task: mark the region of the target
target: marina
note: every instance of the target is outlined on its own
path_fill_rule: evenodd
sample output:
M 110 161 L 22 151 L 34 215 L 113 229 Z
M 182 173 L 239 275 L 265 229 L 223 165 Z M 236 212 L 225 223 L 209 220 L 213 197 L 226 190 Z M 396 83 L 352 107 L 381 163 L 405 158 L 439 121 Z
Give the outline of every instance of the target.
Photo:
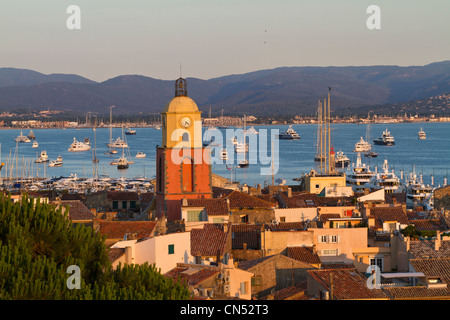
M 33 178 L 69 177 L 73 175 L 85 179 L 103 176 L 117 179 L 122 177 L 129 179 L 137 176 L 151 179 L 155 177 L 155 147 L 159 144 L 162 131 L 152 128 L 136 128 L 137 135 L 130 135 L 128 140 L 129 148 L 124 149 L 136 156 L 139 152 L 147 155 L 135 157 L 127 169 L 117 170 L 117 156 L 110 153 L 106 143 L 109 139 L 109 128 L 101 128 L 59 129 L 38 129 L 34 130 L 39 140 L 39 148 L 32 148 L 31 143 L 17 143 L 14 139 L 20 135 L 21 130 L 0 130 L 1 154 L 1 161 L 6 164 L 0 172 L 2 181 L 23 180 Z M 450 156 L 450 137 L 440 133 L 450 131 L 450 123 L 424 123 L 419 125 L 412 123 L 390 124 L 390 130 L 396 137 L 396 144 L 389 148 L 375 144 L 371 149 L 379 156 L 363 158 L 373 173 L 377 167 L 381 173 L 384 160 L 388 160 L 390 170 L 395 170 L 396 174 L 406 183 L 406 177 L 413 169 L 422 176 L 424 183 L 436 186 L 442 186 L 446 183 L 448 174 L 447 160 Z M 295 130 L 303 132 L 304 138 L 293 145 L 289 140 L 279 140 L 279 164 L 275 177 L 285 180 L 290 184 L 303 173 L 315 168 L 314 155 L 316 151 L 315 138 L 317 126 L 312 123 L 302 125 L 291 125 Z M 331 124 L 333 131 L 331 147 L 348 155 L 350 164 L 343 169 L 348 173 L 352 168 L 352 163 L 357 163 L 357 154 L 353 153 L 355 138 L 363 136 L 366 131 L 366 124 Z M 258 163 L 254 153 L 250 150 L 246 159 L 251 165 L 242 170 L 237 170 L 236 180 L 251 185 L 268 185 L 272 180 L 271 175 L 260 175 L 260 169 L 271 165 Z M 66 146 L 73 141 L 74 137 L 87 137 L 98 142 L 95 152 L 98 162 L 93 164 L 93 152 L 69 152 Z M 225 162 L 233 161 L 239 166 L 237 154 L 231 149 L 219 151 L 225 146 L 222 141 L 218 150 L 223 163 L 213 163 L 212 172 L 225 177 L 230 176 Z M 260 125 L 257 130 L 271 130 L 286 131 L 290 125 Z M 49 159 L 54 159 L 58 156 L 64 157 L 64 165 L 48 168 Z M 427 133 L 427 140 L 417 139 L 417 133 L 421 126 Z M 385 124 L 370 124 L 377 132 L 385 129 Z M 122 128 L 112 129 L 114 136 L 122 136 Z M 225 138 L 227 130 L 238 130 L 228 126 L 227 129 L 219 129 Z M 268 157 L 271 157 L 271 144 L 267 142 Z M 232 146 L 233 142 L 227 141 Z

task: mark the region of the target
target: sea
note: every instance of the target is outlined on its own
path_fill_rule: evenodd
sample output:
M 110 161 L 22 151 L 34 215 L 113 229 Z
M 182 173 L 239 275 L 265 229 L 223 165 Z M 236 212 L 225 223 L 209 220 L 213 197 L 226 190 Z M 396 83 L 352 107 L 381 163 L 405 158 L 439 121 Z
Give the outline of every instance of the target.
M 10 129 L 0 130 L 0 161 L 6 164 L 0 172 L 0 177 L 67 177 L 75 174 L 80 178 L 92 178 L 96 176 L 107 176 L 115 178 L 155 177 L 156 147 L 161 144 L 162 131 L 152 127 L 137 127 L 135 135 L 125 135 L 129 148 L 127 152 L 134 162 L 128 169 L 120 170 L 109 162 L 122 156 L 121 148 L 116 155 L 105 154 L 108 150 L 107 144 L 110 139 L 110 128 L 102 128 L 32 129 L 39 144 L 39 148 L 32 148 L 32 143 L 17 143 L 13 140 L 22 132 L 28 136 L 29 129 Z M 271 134 L 287 130 L 288 125 L 263 125 L 253 126 L 262 133 L 249 138 L 250 147 L 257 146 L 258 152 L 250 151 L 248 154 L 249 166 L 240 168 L 237 161 L 244 156 L 238 154 L 226 161 L 212 161 L 212 172 L 236 182 L 245 183 L 251 186 L 271 184 L 273 179 L 277 183 L 295 185 L 299 183 L 296 179 L 317 168 L 313 158 L 317 147 L 317 124 L 295 124 L 291 127 L 300 135 L 301 139 L 272 141 Z M 369 124 L 371 140 L 380 136 L 385 129 L 389 130 L 394 137 L 396 142 L 394 146 L 373 145 L 371 150 L 379 154 L 374 158 L 361 156 L 363 163 L 367 163 L 372 171 L 381 171 L 383 163 L 387 159 L 390 171 L 394 170 L 396 175 L 404 179 L 413 171 L 423 178 L 424 183 L 439 186 L 445 185 L 450 165 L 450 123 L 438 122 L 427 122 L 423 123 L 383 123 Z M 367 124 L 353 124 L 331 124 L 331 143 L 335 152 L 342 151 L 352 162 L 356 162 L 356 153 L 352 150 L 361 137 L 366 138 Z M 44 149 L 51 160 L 63 156 L 63 167 L 48 167 L 48 164 L 37 164 L 33 162 Z M 88 137 L 93 149 L 83 152 L 69 152 L 68 149 L 74 138 L 81 142 Z M 230 127 L 220 130 L 224 138 L 220 146 L 214 148 L 216 153 L 225 143 L 232 156 L 232 142 L 225 139 L 229 134 L 243 129 Z M 123 136 L 123 128 L 112 128 L 112 140 Z M 417 133 L 422 128 L 426 132 L 427 140 L 418 140 Z M 138 159 L 134 156 L 140 151 L 146 154 L 145 158 Z M 93 152 L 100 161 L 93 164 Z M 263 145 L 266 149 L 260 152 Z

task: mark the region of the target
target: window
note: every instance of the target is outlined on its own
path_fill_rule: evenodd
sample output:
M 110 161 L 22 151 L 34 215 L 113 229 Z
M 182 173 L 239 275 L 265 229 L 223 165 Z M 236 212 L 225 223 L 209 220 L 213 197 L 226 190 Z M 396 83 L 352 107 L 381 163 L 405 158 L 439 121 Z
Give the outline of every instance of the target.
M 327 235 L 320 235 L 318 239 L 319 243 L 326 243 L 328 242 L 328 238 Z
M 319 189 L 320 187 L 319 183 L 318 185 L 317 183 L 315 186 L 316 189 Z
M 193 222 L 202 221 L 202 210 L 189 210 L 187 213 L 187 221 L 189 222 Z
M 118 201 L 114 201 L 112 202 L 113 208 L 114 209 L 118 209 Z
M 241 282 L 240 285 L 240 294 L 247 294 L 248 292 L 248 282 Z
M 339 254 L 339 249 L 325 249 L 321 250 L 322 252 L 322 256 L 338 256 Z
M 127 209 L 127 201 L 122 201 L 122 209 Z
M 378 258 L 374 257 L 376 258 L 371 258 L 370 261 L 370 265 L 378 266 L 381 269 L 379 270 L 383 270 L 383 260 L 382 258 Z
M 280 222 L 286 222 L 286 217 L 280 217 Z
M 168 254 L 171 255 L 169 254 L 174 254 L 174 244 L 170 244 L 169 246 L 168 244 Z
M 331 235 L 330 237 L 331 239 L 331 243 L 340 243 L 340 236 L 338 235 Z
M 130 201 L 130 207 L 131 209 L 135 209 L 136 207 L 136 201 Z

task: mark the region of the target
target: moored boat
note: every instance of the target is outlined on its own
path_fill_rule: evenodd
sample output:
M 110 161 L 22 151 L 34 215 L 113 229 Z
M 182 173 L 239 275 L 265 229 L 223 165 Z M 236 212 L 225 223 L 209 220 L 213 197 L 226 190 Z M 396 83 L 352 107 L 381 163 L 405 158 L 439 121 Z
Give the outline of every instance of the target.
M 46 150 L 43 150 L 42 152 L 41 150 L 40 157 L 35 160 L 35 163 L 44 163 L 49 161 L 48 156 Z
M 28 139 L 32 140 L 36 139 L 36 138 L 34 133 L 31 129 L 28 135 L 27 134 Z
M 355 144 L 353 152 L 366 152 L 370 151 L 372 147 L 370 143 L 367 141 L 366 141 L 361 137 L 359 141 Z
M 59 167 L 63 165 L 63 158 L 62 156 L 58 156 L 56 160 L 51 160 L 48 166 L 51 167 Z
M 145 158 L 146 156 L 146 154 L 140 151 L 136 154 L 135 158 Z
M 387 130 L 383 131 L 382 136 L 378 137 L 378 138 L 373 140 L 373 143 L 377 145 L 383 145 L 390 146 L 395 145 L 395 140 L 393 136 L 391 134 L 386 127 L 386 129 Z
M 24 133 L 21 131 L 20 131 L 20 135 L 15 138 L 15 141 L 19 143 L 27 143 L 32 141 L 26 136 L 22 134 Z
M 91 146 L 83 142 L 77 141 L 75 137 L 72 143 L 68 149 L 69 152 L 78 152 L 87 151 L 91 149 Z
M 292 128 L 292 125 L 289 125 L 289 127 L 286 131 L 282 132 L 278 135 L 279 139 L 292 140 L 296 140 L 300 139 L 300 137 L 296 131 Z
M 427 139 L 426 138 L 426 134 L 425 131 L 421 128 L 419 132 L 418 133 L 418 139 L 423 140 Z

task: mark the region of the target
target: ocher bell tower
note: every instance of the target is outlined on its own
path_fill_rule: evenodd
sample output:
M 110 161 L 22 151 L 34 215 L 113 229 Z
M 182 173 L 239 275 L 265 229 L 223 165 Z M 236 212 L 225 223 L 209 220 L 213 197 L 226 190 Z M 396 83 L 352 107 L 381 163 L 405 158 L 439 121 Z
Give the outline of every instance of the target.
M 187 86 L 185 78 L 178 78 L 175 84 L 175 96 L 166 106 L 162 116 L 162 146 L 157 146 L 156 157 L 156 213 L 157 217 L 165 215 L 169 221 L 181 219 L 181 199 L 186 198 L 212 198 L 212 191 L 211 170 L 209 149 L 204 148 L 202 142 L 202 135 L 201 112 L 194 101 L 187 96 Z

